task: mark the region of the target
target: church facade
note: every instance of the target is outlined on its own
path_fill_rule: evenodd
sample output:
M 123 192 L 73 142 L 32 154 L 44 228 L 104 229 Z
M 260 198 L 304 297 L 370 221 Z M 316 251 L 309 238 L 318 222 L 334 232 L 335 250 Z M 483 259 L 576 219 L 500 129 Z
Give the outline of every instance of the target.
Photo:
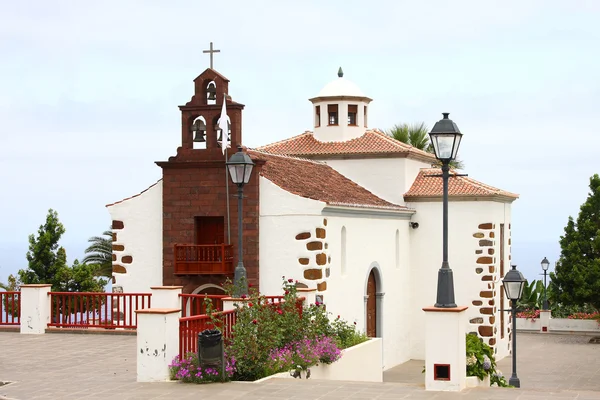
M 299 280 L 299 285 L 316 289 L 318 297 L 332 314 L 353 322 L 370 336 L 383 337 L 385 369 L 410 359 L 424 359 L 424 308 L 435 303 L 437 276 L 442 256 L 442 181 L 433 155 L 395 140 L 380 131 L 367 128 L 371 99 L 340 72 L 337 79 L 328 84 L 313 99 L 312 131 L 254 149 L 244 149 L 256 164 L 249 182 L 244 188 L 243 235 L 244 264 L 250 281 L 265 294 L 280 294 L 282 276 Z M 145 191 L 107 206 L 113 222 L 113 286 L 125 292 L 147 292 L 150 286 L 181 285 L 185 293 L 222 293 L 222 284 L 227 277 L 232 278 L 237 256 L 237 199 L 231 197 L 237 190 L 227 175 L 225 161 L 242 142 L 242 105 L 229 96 L 229 80 L 210 67 L 194 80 L 195 93 L 189 102 L 180 107 L 182 118 L 181 145 L 173 157 L 156 163 L 162 170 L 162 178 Z M 509 319 L 500 310 L 506 308 L 501 279 L 510 262 L 511 203 L 519 196 L 453 173 L 449 182 L 450 265 L 453 269 L 457 305 L 468 305 L 469 327 L 495 349 L 498 360 L 509 353 L 511 328 Z M 218 123 L 224 100 L 229 118 L 228 132 L 223 132 Z M 223 154 L 221 145 L 224 140 L 229 144 L 229 154 Z

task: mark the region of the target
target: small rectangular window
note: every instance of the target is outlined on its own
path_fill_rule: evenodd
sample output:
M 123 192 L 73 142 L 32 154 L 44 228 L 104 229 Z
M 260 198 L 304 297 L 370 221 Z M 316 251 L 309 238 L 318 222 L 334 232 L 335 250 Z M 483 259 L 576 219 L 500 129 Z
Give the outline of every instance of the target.
M 348 105 L 348 125 L 355 126 L 357 125 L 357 105 Z
M 364 125 L 365 127 L 369 126 L 367 124 L 367 107 L 365 104 L 364 109 Z
M 337 104 L 335 105 L 328 105 L 328 117 L 329 125 L 338 125 L 338 106 Z
M 316 106 L 315 109 L 316 110 L 315 117 L 315 127 L 319 127 L 320 125 L 320 106 Z

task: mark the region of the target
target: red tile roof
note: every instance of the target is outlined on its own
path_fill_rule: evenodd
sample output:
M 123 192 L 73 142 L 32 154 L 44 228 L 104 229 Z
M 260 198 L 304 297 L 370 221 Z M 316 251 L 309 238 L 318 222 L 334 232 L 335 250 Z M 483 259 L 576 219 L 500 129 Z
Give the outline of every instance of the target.
M 348 179 L 326 164 L 321 162 L 280 155 L 275 155 L 256 150 L 248 150 L 248 154 L 253 158 L 266 161 L 261 170 L 261 175 L 287 192 L 303 197 L 324 202 L 330 205 L 401 210 L 409 210 L 409 208 L 391 203 L 378 197 L 363 187 Z
M 308 131 L 300 135 L 281 141 L 259 147 L 258 150 L 274 154 L 283 154 L 304 157 L 333 156 L 356 155 L 371 155 L 394 154 L 405 157 L 416 158 L 426 161 L 436 162 L 436 159 L 434 155 L 418 149 L 397 140 L 378 130 L 368 130 L 360 137 L 350 140 L 342 142 L 323 142 L 319 141 L 314 137 L 313 133 Z
M 449 188 L 449 197 L 497 197 L 506 199 L 511 201 L 518 198 L 518 194 L 511 193 L 482 183 L 465 176 L 456 176 L 456 171 L 450 171 Z M 419 198 L 441 198 L 443 194 L 443 184 L 441 176 L 430 176 L 432 175 L 441 175 L 441 169 L 433 168 L 421 169 L 417 177 L 408 192 L 404 194 L 405 201 L 409 202 Z

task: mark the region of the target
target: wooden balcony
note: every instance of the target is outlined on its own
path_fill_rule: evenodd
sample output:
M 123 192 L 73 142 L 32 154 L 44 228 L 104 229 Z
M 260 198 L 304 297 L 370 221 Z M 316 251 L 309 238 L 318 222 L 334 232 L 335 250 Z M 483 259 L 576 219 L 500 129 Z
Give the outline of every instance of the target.
M 233 261 L 233 246 L 224 244 L 208 245 L 175 244 L 174 249 L 174 255 L 175 259 L 174 266 L 174 275 L 233 274 L 234 270 Z

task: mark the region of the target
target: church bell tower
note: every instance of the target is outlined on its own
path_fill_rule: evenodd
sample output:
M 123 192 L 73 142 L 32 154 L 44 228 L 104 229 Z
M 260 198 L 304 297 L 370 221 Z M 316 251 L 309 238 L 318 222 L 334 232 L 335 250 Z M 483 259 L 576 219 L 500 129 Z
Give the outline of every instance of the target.
M 194 94 L 189 102 L 179 107 L 182 118 L 181 122 L 182 130 L 181 146 L 178 150 L 176 159 L 223 159 L 221 147 L 223 140 L 227 140 L 227 148 L 236 149 L 242 142 L 241 131 L 243 104 L 234 102 L 229 94 L 229 80 L 218 72 L 211 68 L 207 69 L 194 79 Z M 228 132 L 224 132 L 218 127 L 223 108 L 224 101 L 228 120 Z

